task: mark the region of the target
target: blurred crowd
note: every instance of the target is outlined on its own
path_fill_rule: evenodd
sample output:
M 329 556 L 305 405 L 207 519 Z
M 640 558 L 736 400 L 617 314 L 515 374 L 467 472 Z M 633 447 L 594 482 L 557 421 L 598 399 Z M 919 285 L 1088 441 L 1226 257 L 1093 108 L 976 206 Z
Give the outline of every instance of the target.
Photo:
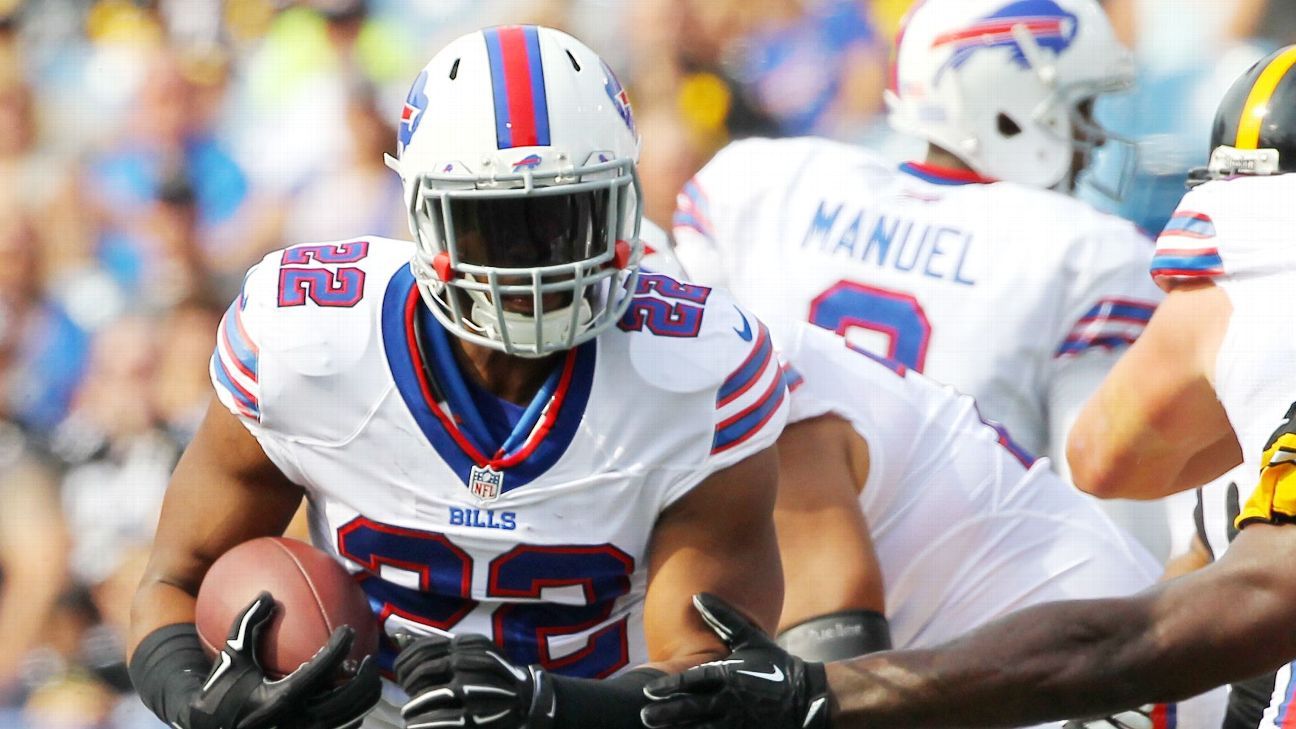
M 395 152 L 395 123 L 410 79 L 440 45 L 468 29 L 499 23 L 539 23 L 569 30 L 602 54 L 625 81 L 644 141 L 641 167 L 648 218 L 669 226 L 676 191 L 716 150 L 734 137 L 818 134 L 865 144 L 897 157 L 915 152 L 886 131 L 882 99 L 893 37 L 910 0 L 5 0 L 0 0 L 0 727 L 157 727 L 157 722 L 130 694 L 121 654 L 131 595 L 140 575 L 169 473 L 211 397 L 207 371 L 216 323 L 248 267 L 268 251 L 294 242 L 334 240 L 365 234 L 407 237 L 398 179 L 383 166 L 383 152 Z M 1175 205 L 1188 167 L 1204 163 L 1210 114 L 1227 81 L 1271 47 L 1296 40 L 1296 8 L 1279 0 L 1107 0 L 1118 30 L 1140 60 L 1140 87 L 1099 110 L 1107 124 L 1145 141 L 1138 181 L 1117 211 L 1155 229 Z

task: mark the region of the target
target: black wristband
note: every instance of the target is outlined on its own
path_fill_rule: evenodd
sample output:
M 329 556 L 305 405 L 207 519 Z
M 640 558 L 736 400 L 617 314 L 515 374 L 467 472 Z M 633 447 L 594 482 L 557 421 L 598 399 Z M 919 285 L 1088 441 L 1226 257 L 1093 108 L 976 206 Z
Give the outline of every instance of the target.
M 167 724 L 183 727 L 187 725 L 190 700 L 201 690 L 202 682 L 212 667 L 212 661 L 204 654 L 195 625 L 191 623 L 167 625 L 148 634 L 136 648 L 130 662 L 129 671 L 132 682 L 143 703 Z
M 880 612 L 869 610 L 853 610 L 832 613 L 816 617 L 798 624 L 782 632 L 777 639 L 778 644 L 790 653 L 809 661 L 828 662 L 847 659 L 874 652 L 888 650 L 892 647 L 887 619 Z
M 639 711 L 649 702 L 642 692 L 645 685 L 667 674 L 659 670 L 648 668 L 638 668 L 611 679 L 597 680 L 551 675 L 557 702 L 554 729 L 585 729 L 595 725 L 602 729 L 643 729 Z

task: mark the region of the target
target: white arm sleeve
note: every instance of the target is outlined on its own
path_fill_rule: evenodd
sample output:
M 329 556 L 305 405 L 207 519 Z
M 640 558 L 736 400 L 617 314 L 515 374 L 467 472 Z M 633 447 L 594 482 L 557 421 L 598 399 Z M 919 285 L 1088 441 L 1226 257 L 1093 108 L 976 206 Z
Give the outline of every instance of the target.
M 1049 432 L 1049 454 L 1060 473 L 1066 476 L 1065 456 L 1066 438 L 1083 405 L 1124 351 L 1142 332 L 1163 295 L 1147 273 L 1153 250 L 1151 242 L 1129 223 L 1104 216 L 1100 224 L 1074 243 L 1065 301 L 1052 355 L 1046 395 Z
M 754 138 L 734 142 L 718 152 L 680 191 L 672 222 L 676 255 L 690 280 L 712 286 L 728 287 L 730 273 L 738 263 L 743 251 L 745 227 L 760 219 L 759 213 L 766 193 L 786 182 L 787 176 L 781 170 L 794 167 L 805 153 L 797 140 L 774 140 Z

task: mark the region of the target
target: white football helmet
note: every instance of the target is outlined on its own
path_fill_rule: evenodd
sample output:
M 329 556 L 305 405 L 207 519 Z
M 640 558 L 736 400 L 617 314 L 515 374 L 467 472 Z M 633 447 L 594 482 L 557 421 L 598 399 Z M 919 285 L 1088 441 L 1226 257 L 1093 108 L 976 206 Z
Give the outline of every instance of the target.
M 958 157 L 981 175 L 1046 188 L 1067 187 L 1076 153 L 1089 157 L 1096 147 L 1110 141 L 1133 144 L 1108 132 L 1089 118 L 1092 100 L 1100 94 L 1127 88 L 1134 82 L 1133 55 L 1117 41 L 1109 21 L 1096 0 L 926 0 L 913 8 L 901 31 L 891 88 L 887 93 L 891 124 L 899 131 L 918 136 Z
M 643 249 L 638 237 L 641 214 L 637 165 L 639 142 L 627 96 L 608 66 L 584 44 L 557 30 L 532 25 L 486 28 L 456 39 L 436 55 L 419 74 L 407 98 L 400 121 L 398 158 L 388 157 L 388 165 L 400 174 L 417 252 L 410 266 L 426 302 L 443 326 L 465 340 L 524 357 L 538 357 L 574 347 L 613 325 L 627 310 Z

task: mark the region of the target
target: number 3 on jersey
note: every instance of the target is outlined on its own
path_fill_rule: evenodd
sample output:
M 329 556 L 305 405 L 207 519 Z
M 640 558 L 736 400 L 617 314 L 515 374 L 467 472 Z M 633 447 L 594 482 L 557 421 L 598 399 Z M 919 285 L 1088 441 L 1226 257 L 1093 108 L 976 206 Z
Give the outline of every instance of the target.
M 922 372 L 932 328 L 922 307 L 914 297 L 905 293 L 843 280 L 826 290 L 811 302 L 809 317 L 811 323 L 848 338 L 852 329 L 863 329 L 883 335 L 886 341 L 884 356 L 897 361 L 918 372 Z

